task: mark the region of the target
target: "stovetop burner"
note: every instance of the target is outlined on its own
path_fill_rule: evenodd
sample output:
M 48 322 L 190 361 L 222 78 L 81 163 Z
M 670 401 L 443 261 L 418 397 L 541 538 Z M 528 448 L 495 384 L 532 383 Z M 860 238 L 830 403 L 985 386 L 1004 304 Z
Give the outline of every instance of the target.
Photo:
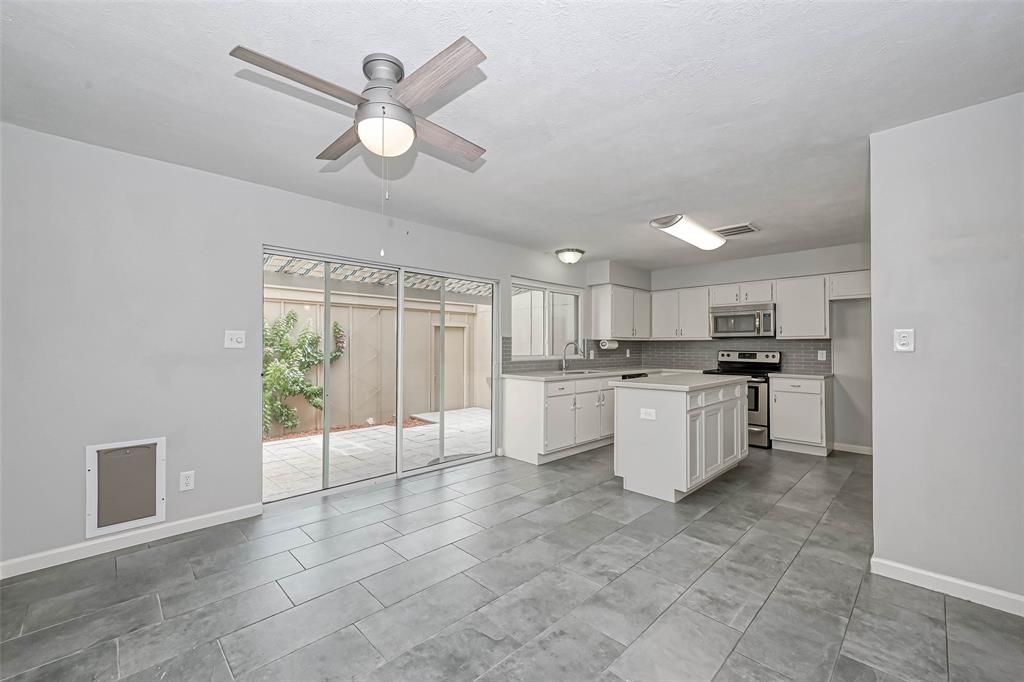
M 747 375 L 764 380 L 768 374 L 781 372 L 781 351 L 746 351 L 724 350 L 718 352 L 718 368 L 703 371 L 707 374 L 740 375 Z

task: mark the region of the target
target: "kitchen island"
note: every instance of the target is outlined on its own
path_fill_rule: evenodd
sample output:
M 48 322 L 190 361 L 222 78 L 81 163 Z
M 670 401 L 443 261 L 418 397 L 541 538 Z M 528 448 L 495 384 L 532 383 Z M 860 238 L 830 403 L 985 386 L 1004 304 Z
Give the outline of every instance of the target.
M 621 381 L 610 381 L 615 403 L 614 473 L 622 478 L 625 489 L 674 503 L 739 463 L 748 454 L 746 376 L 708 375 L 688 372 Z

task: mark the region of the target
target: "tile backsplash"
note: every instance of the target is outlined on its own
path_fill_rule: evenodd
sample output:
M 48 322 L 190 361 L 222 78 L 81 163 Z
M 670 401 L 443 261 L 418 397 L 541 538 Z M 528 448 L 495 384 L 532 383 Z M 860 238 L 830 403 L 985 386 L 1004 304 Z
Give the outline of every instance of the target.
M 571 369 L 617 367 L 633 367 L 703 369 L 715 367 L 717 363 L 717 353 L 721 350 L 779 350 L 783 358 L 782 371 L 793 373 L 829 373 L 833 370 L 831 340 L 787 340 L 752 338 L 740 338 L 699 341 L 621 341 L 617 350 L 601 350 L 593 340 L 586 340 L 584 345 L 588 358 L 590 349 L 595 350 L 595 360 L 570 359 L 568 363 Z M 502 372 L 515 372 L 557 370 L 560 366 L 560 360 L 511 361 L 511 337 L 502 337 Z M 817 361 L 817 353 L 822 350 L 827 351 L 827 361 Z M 630 351 L 630 358 L 624 357 L 627 347 Z

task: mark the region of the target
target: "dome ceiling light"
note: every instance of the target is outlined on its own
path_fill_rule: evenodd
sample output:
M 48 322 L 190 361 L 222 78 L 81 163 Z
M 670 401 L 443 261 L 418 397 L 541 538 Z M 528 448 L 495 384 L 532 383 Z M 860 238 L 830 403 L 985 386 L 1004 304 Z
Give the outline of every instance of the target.
M 566 264 L 574 264 L 580 261 L 586 251 L 576 248 L 565 248 L 554 251 L 560 261 Z
M 684 241 L 703 250 L 714 250 L 726 243 L 726 239 L 718 234 L 697 223 L 683 214 L 674 214 L 653 219 L 649 221 L 650 226 L 660 230 L 676 238 Z

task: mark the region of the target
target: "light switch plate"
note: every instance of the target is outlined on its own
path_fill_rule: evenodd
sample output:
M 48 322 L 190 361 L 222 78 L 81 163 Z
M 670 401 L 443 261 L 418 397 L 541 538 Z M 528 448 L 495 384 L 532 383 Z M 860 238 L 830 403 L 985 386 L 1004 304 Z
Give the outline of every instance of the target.
M 224 348 L 229 349 L 244 349 L 246 346 L 246 342 L 245 338 L 246 334 L 244 330 L 226 330 L 224 338 Z
M 817 353 L 817 360 L 820 361 L 827 361 L 827 351 L 825 350 L 818 350 Z
M 640 408 L 640 419 L 645 420 L 656 420 L 656 410 L 648 408 Z
M 915 329 L 894 329 L 893 336 L 893 347 L 895 352 L 914 352 L 915 348 Z

